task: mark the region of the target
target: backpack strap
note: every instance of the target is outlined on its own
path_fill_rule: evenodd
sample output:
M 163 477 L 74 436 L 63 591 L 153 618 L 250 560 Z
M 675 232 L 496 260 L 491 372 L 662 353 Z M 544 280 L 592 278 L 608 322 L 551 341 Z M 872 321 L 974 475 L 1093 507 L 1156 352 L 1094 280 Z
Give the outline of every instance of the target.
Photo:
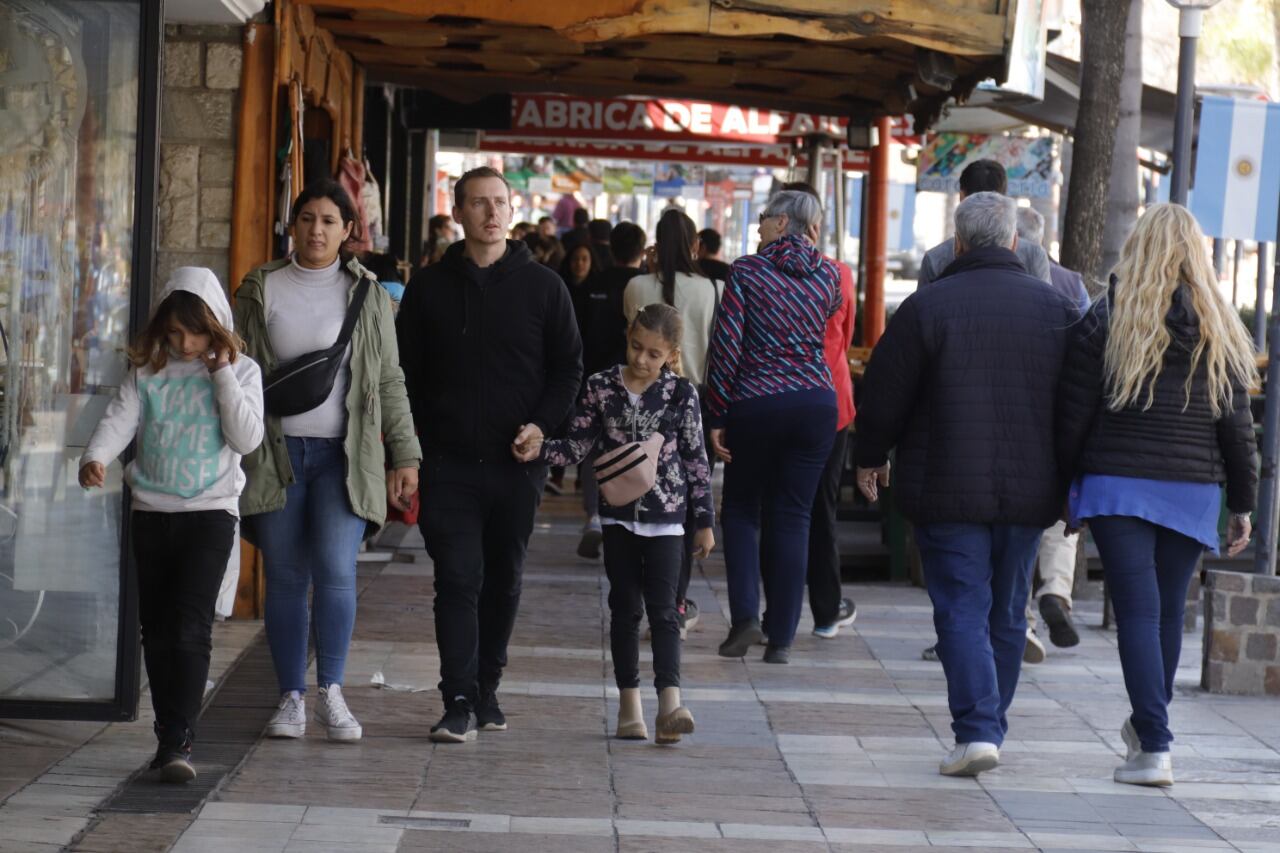
M 362 276 L 349 305 L 338 338 L 334 345 L 341 344 L 343 349 L 350 340 L 357 320 L 370 287 L 370 279 L 366 276 Z

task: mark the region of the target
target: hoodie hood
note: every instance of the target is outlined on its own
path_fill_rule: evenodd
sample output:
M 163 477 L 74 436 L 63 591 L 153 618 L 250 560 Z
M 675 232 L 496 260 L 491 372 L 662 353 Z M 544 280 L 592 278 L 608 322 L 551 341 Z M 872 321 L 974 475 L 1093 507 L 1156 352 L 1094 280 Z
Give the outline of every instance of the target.
M 761 249 L 759 254 L 779 270 L 795 278 L 803 278 L 811 275 L 820 268 L 824 261 L 824 257 L 821 252 L 800 235 L 785 235 Z
M 465 240 L 460 240 L 451 245 L 446 251 L 441 263 L 446 264 L 458 271 L 468 280 L 474 282 L 487 277 L 486 281 L 495 282 L 507 277 L 520 268 L 535 261 L 525 242 L 507 239 L 507 248 L 503 256 L 490 267 L 482 270 L 465 256 Z
M 210 309 L 220 324 L 229 331 L 234 331 L 234 325 L 232 311 L 224 289 L 212 271 L 201 267 L 178 267 L 171 275 L 155 304 L 157 308 L 168 296 L 177 291 L 184 291 L 192 293 L 202 299 Z
M 1199 319 L 1186 286 L 1180 286 L 1173 294 L 1171 305 L 1165 320 L 1172 337 L 1193 348 L 1200 336 Z

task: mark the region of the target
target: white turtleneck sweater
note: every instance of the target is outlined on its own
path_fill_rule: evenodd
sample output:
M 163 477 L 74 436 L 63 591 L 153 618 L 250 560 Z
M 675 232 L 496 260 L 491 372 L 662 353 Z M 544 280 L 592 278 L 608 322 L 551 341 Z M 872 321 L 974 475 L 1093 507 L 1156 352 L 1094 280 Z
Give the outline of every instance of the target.
M 348 306 L 351 277 L 341 269 L 339 259 L 324 269 L 309 269 L 299 266 L 295 259 L 290 265 L 269 273 L 265 281 L 265 309 L 269 341 L 279 364 L 313 351 L 332 346 L 338 338 Z M 318 407 L 302 414 L 281 418 L 284 435 L 299 437 L 338 438 L 345 436 L 347 415 L 345 401 L 349 380 L 350 345 L 329 397 Z

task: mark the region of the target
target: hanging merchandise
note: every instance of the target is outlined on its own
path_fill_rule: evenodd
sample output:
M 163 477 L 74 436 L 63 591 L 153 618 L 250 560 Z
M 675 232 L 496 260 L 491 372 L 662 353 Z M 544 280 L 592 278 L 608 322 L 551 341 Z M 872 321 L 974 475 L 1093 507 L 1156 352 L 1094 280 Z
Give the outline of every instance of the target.
M 353 231 L 352 238 L 347 241 L 348 248 L 356 252 L 364 252 L 372 250 L 373 244 L 365 216 L 365 208 L 359 202 L 365 181 L 365 170 L 363 164 L 348 151 L 339 164 L 338 179 L 352 201 L 356 209 L 356 227 Z
M 380 252 L 386 251 L 389 241 L 384 232 L 382 216 L 382 197 L 380 187 L 375 178 L 367 157 L 363 162 L 365 176 L 358 200 L 359 206 L 363 211 L 368 235 L 374 250 Z

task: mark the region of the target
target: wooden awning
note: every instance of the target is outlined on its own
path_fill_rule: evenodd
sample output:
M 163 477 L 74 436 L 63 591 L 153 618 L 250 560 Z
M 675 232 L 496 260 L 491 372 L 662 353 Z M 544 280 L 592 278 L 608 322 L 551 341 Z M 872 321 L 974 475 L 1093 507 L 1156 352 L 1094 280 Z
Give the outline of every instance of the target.
M 549 0 L 350 0 L 341 4 L 300 0 L 314 9 L 317 25 L 332 34 L 338 47 L 367 69 L 369 81 L 403 84 L 466 100 L 497 93 L 548 92 L 598 96 L 639 95 L 695 98 L 729 104 L 842 116 L 915 115 L 919 126 L 931 122 L 949 96 L 963 99 L 980 79 L 1002 78 L 1016 4 L 1013 0 Z

